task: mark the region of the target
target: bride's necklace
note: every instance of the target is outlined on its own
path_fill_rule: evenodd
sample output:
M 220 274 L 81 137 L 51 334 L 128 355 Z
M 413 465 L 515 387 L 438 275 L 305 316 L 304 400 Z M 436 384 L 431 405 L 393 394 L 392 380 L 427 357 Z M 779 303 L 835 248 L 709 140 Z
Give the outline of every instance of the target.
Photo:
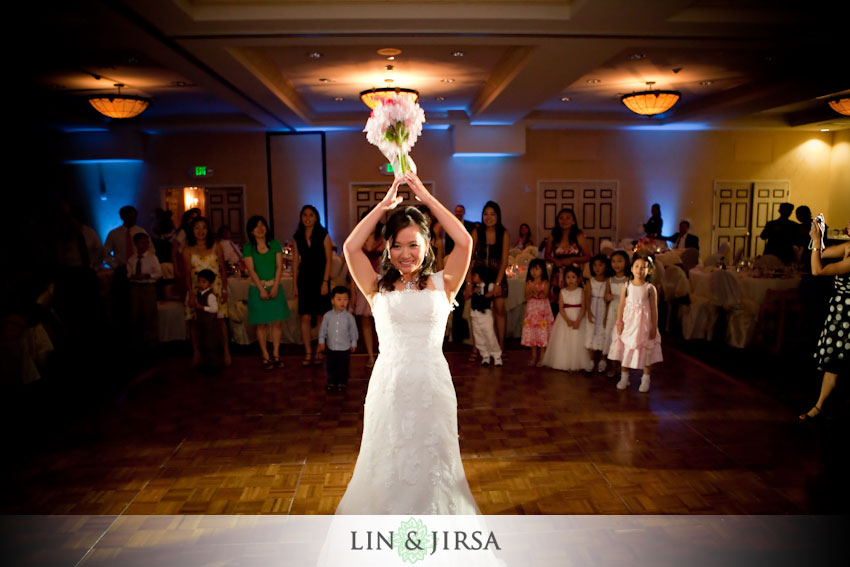
M 415 289 L 420 279 L 419 275 L 417 273 L 417 275 L 413 280 L 409 281 L 407 281 L 402 278 L 403 283 L 404 282 L 405 286 L 405 290 L 406 290 L 410 291 Z

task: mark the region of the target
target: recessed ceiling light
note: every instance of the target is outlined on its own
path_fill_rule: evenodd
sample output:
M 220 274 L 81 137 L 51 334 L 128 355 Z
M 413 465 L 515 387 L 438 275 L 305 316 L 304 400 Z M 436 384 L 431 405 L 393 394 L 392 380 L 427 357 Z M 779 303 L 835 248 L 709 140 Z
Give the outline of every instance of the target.
M 318 59 L 322 57 L 323 55 L 322 53 L 317 51 L 313 51 L 313 52 L 308 53 L 308 57 L 312 59 Z
M 645 54 L 638 53 L 634 53 L 628 57 L 628 60 L 632 60 L 632 61 L 636 60 L 640 60 L 646 58 Z
M 457 57 L 463 57 L 465 56 L 465 52 L 461 51 L 454 51 L 453 53 L 452 51 L 452 56 Z
M 328 78 L 318 78 L 319 82 L 327 83 L 332 82 L 332 80 Z
M 570 100 L 570 98 L 565 96 L 563 98 L 562 96 L 560 100 L 563 102 L 569 102 Z
M 169 84 L 172 86 L 179 87 L 183 87 L 187 85 L 187 83 L 183 81 L 173 81 Z
M 451 83 L 455 82 L 455 79 L 453 78 L 445 78 L 440 81 L 446 83 Z
M 705 81 L 700 81 L 700 83 L 699 84 L 703 86 L 708 86 L 714 83 L 710 80 L 703 80 Z
M 830 130 L 827 128 L 823 128 L 819 130 L 822 132 L 827 132 Z
M 333 101 L 340 102 L 344 100 L 344 98 L 342 97 L 334 97 Z
M 441 102 L 445 100 L 445 97 L 441 96 L 438 96 L 434 99 Z
M 601 82 L 599 79 L 588 79 L 586 82 L 589 84 L 597 84 Z
M 394 56 L 391 56 L 387 57 L 387 60 L 390 61 L 394 61 L 395 59 L 395 57 Z

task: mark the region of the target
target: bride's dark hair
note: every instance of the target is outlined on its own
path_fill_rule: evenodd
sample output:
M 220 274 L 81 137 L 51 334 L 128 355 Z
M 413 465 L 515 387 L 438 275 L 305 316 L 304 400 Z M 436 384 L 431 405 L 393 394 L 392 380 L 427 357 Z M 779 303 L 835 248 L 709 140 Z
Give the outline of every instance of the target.
M 399 231 L 410 226 L 415 226 L 425 241 L 426 251 L 420 270 L 420 278 L 418 284 L 419 289 L 425 289 L 429 276 L 433 273 L 435 265 L 435 255 L 430 242 L 430 231 L 426 217 L 417 209 L 413 207 L 405 207 L 394 212 L 389 218 L 384 228 L 384 237 L 387 243 L 382 258 L 381 268 L 382 274 L 379 279 L 378 284 L 379 291 L 391 291 L 395 289 L 394 284 L 401 278 L 401 274 L 392 264 L 390 260 L 389 251 Z

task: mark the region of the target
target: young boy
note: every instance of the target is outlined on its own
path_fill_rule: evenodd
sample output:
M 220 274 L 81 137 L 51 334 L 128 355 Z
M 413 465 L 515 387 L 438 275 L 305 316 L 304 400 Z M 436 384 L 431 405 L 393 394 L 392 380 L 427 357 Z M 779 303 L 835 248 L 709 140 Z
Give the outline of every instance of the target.
M 220 335 L 220 329 L 217 315 L 219 307 L 216 295 L 212 291 L 211 286 L 217 275 L 207 268 L 198 272 L 197 279 L 198 287 L 197 300 L 200 305 L 196 310 L 196 322 L 200 351 L 202 355 L 204 368 L 213 371 L 219 367 L 218 358 Z
M 491 307 L 492 299 L 494 295 L 494 279 L 490 270 L 484 266 L 475 266 L 472 271 L 473 294 L 471 298 L 471 319 L 475 344 L 482 357 L 482 365 L 487 367 L 491 355 L 495 366 L 502 366 L 502 352 L 495 334 L 493 317 Z
M 350 354 L 355 351 L 358 339 L 358 331 L 354 316 L 348 311 L 349 297 L 349 290 L 343 286 L 337 286 L 332 290 L 331 299 L 333 308 L 324 315 L 318 338 L 318 352 L 324 352 L 327 343 L 327 349 L 325 357 L 328 380 L 327 391 L 344 391 L 349 377 Z
M 127 274 L 130 287 L 130 310 L 132 341 L 133 347 L 138 354 L 151 351 L 158 342 L 158 317 L 156 283 L 162 276 L 161 266 L 155 254 L 151 253 L 151 241 L 147 233 L 139 232 L 133 236 L 135 251 L 128 259 L 127 268 Z

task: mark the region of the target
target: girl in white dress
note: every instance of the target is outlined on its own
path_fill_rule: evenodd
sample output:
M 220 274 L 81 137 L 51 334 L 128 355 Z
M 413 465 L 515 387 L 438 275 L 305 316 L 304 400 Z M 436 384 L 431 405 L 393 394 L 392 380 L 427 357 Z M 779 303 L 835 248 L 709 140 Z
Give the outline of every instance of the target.
M 585 303 L 587 307 L 587 331 L 585 342 L 591 362 L 588 372 L 596 372 L 598 364 L 598 372 L 604 372 L 607 366 L 604 354 L 610 345 L 610 334 L 607 324 L 607 313 L 609 301 L 605 298 L 610 274 L 610 267 L 607 256 L 600 254 L 591 259 L 590 266 L 592 276 L 585 286 Z
M 607 357 L 610 351 L 610 347 L 613 337 L 617 332 L 615 327 L 617 319 L 621 293 L 623 287 L 628 280 L 628 274 L 630 270 L 630 260 L 628 255 L 625 251 L 617 250 L 612 253 L 610 257 L 610 262 L 612 270 L 614 274 L 608 281 L 608 287 L 605 298 L 609 302 L 606 329 L 608 336 L 608 340 L 603 352 Z M 619 372 L 619 362 L 609 358 L 608 363 L 608 378 L 614 378 Z
M 623 287 L 618 314 L 618 319 L 615 326 L 617 333 L 613 339 L 609 356 L 613 360 L 619 360 L 622 364 L 621 378 L 616 387 L 621 390 L 629 387 L 629 369 L 643 369 L 639 392 L 648 392 L 650 387 L 651 365 L 663 361 L 660 336 L 657 325 L 657 292 L 654 286 L 646 280 L 650 267 L 650 260 L 640 257 L 635 259 L 632 265 L 633 279 Z
M 580 268 L 573 266 L 566 266 L 564 274 L 565 287 L 561 289 L 558 297 L 559 313 L 554 325 L 547 350 L 542 360 L 543 366 L 565 371 L 587 370 L 590 366 L 591 362 L 585 343 L 585 336 L 586 332 L 585 319 L 586 305 L 584 301 L 584 293 L 580 286 L 581 276 Z
M 442 351 L 443 337 L 454 297 L 466 277 L 472 249 L 472 239 L 460 221 L 427 191 L 415 174 L 409 172 L 395 181 L 382 202 L 364 217 L 344 243 L 344 253 L 354 281 L 370 304 L 379 340 L 379 353 L 369 382 L 365 403 L 363 434 L 359 455 L 348 487 L 336 510 L 336 514 L 479 514 L 479 509 L 471 494 L 462 465 L 458 439 L 457 399 L 448 365 Z M 453 252 L 446 257 L 444 271 L 432 273 L 435 261 L 427 222 L 421 212 L 410 206 L 396 212 L 389 218 L 385 229 L 386 249 L 382 259 L 381 274 L 376 273 L 363 249 L 364 244 L 385 212 L 395 208 L 403 200 L 397 194 L 400 183 L 406 183 L 455 242 Z

